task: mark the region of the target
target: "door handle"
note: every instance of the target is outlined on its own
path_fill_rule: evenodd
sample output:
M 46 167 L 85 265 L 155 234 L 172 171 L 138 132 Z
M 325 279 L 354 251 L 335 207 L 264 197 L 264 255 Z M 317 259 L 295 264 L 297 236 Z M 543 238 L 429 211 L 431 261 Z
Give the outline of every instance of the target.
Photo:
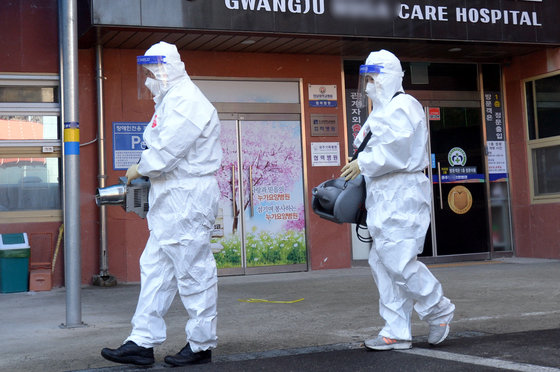
M 250 216 L 252 217 L 254 216 L 254 212 L 253 193 L 253 177 L 252 164 L 249 168 L 249 185 L 250 191 L 249 189 L 250 195 L 249 194 L 250 203 Z
M 233 211 L 233 215 L 234 219 L 237 214 L 236 192 L 236 184 L 235 169 L 235 165 L 232 165 L 232 193 Z
M 444 209 L 443 206 L 442 187 L 441 176 L 441 169 L 440 162 L 438 162 L 438 183 L 440 199 L 440 209 L 442 210 Z

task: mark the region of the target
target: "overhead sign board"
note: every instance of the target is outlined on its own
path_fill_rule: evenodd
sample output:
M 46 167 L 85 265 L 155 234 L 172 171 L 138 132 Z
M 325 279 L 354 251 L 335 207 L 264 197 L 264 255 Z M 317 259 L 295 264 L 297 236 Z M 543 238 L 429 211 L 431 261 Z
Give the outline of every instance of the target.
M 527 0 L 496 0 L 476 1 L 454 0 L 234 0 L 160 0 L 156 1 L 142 0 L 115 1 L 111 0 L 91 0 L 90 21 L 92 25 L 125 26 L 156 28 L 180 28 L 194 30 L 236 31 L 347 36 L 450 40 L 519 42 L 560 44 L 560 23 L 557 19 L 560 12 L 560 0 L 531 1 Z

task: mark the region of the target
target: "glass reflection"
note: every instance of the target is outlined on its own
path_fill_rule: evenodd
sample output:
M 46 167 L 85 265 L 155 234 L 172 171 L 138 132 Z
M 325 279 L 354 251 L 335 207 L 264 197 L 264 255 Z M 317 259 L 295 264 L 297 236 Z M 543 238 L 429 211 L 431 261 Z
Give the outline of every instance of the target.
M 0 115 L 0 140 L 28 140 L 51 139 L 59 139 L 58 117 L 56 116 L 30 115 Z
M 0 158 L 0 211 L 40 210 L 53 209 L 60 209 L 59 161 L 58 158 L 22 158 Z

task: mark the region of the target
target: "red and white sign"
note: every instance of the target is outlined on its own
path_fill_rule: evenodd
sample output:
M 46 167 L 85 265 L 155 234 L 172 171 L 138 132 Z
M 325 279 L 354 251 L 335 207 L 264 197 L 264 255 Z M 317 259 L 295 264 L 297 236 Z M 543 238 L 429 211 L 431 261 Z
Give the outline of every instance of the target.
M 429 120 L 434 121 L 439 121 L 440 119 L 440 109 L 439 107 L 435 108 L 431 107 L 429 109 Z

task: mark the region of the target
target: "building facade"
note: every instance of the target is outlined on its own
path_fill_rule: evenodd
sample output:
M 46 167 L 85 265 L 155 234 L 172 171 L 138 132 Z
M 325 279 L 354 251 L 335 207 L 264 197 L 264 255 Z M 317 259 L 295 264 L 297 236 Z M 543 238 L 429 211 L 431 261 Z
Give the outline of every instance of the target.
M 369 246 L 357 240 L 353 227 L 320 219 L 311 209 L 312 189 L 324 180 L 337 177 L 353 149 L 352 141 L 368 113 L 354 105 L 359 66 L 371 50 L 388 49 L 403 61 L 405 91 L 415 96 L 425 108 L 429 128 L 431 165 L 425 175 L 433 180 L 433 216 L 422 259 L 427 262 L 485 259 L 504 256 L 560 258 L 559 232 L 560 191 L 560 27 L 554 19 L 560 8 L 554 1 L 458 1 L 223 0 L 201 1 L 92 0 L 79 2 L 79 81 L 82 283 L 90 283 L 100 270 L 100 247 L 106 246 L 109 272 L 122 282 L 139 281 L 138 260 L 148 235 L 146 221 L 117 207 L 106 207 L 106 223 L 100 222 L 100 210 L 93 199 L 101 177 L 107 185 L 116 184 L 130 163 L 136 161 L 142 148 L 141 134 L 153 111 L 153 103 L 136 99 L 136 57 L 159 40 L 176 44 L 192 79 L 215 105 L 221 115 L 224 161 L 218 175 L 222 197 L 212 245 L 221 275 L 343 268 L 366 261 Z M 57 244 L 62 221 L 61 86 L 57 0 L 27 0 L 0 5 L 0 19 L 8 26 L 1 41 L 5 55 L 0 66 L 0 233 L 27 232 L 30 238 L 32 264 L 55 264 L 53 284 L 63 285 L 63 246 Z M 103 79 L 103 92 L 99 95 L 97 79 Z

